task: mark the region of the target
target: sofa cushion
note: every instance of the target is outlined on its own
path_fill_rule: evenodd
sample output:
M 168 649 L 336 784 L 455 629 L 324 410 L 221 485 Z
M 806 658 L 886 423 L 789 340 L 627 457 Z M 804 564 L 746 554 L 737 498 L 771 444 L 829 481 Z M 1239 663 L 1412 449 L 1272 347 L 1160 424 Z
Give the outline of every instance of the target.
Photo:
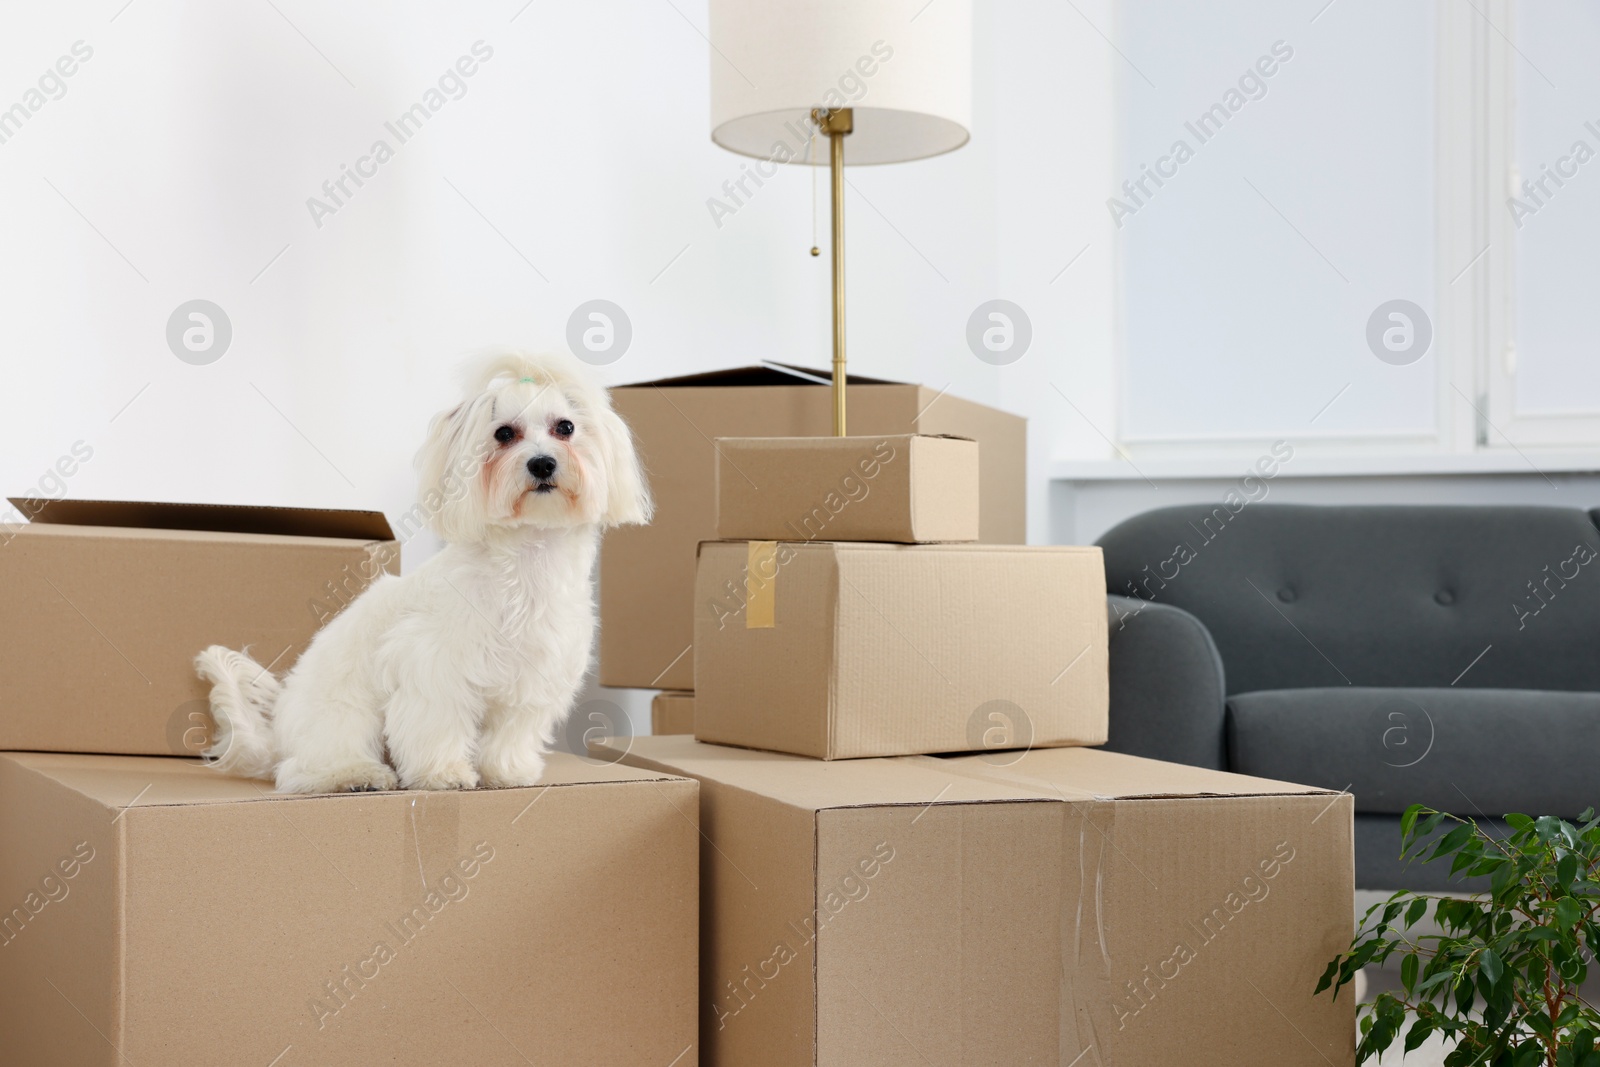
M 1172 604 L 1197 616 L 1211 632 L 1226 667 L 1230 693 L 1312 686 L 1450 686 L 1597 691 L 1600 683 L 1600 534 L 1588 513 L 1573 507 L 1303 506 L 1262 503 L 1270 483 L 1252 476 L 1217 504 L 1162 508 L 1130 518 L 1101 537 L 1110 592 Z
M 1229 697 L 1226 716 L 1230 771 L 1354 792 L 1357 813 L 1401 813 L 1410 804 L 1421 803 L 1466 817 L 1499 817 L 1511 812 L 1574 818 L 1587 806 L 1600 807 L 1600 694 L 1523 690 L 1339 687 L 1252 692 Z

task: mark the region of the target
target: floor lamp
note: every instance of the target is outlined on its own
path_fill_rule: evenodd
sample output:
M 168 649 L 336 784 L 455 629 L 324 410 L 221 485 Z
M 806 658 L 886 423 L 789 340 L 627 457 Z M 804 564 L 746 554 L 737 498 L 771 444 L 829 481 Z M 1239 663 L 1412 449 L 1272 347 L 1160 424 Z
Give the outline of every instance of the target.
M 825 137 L 830 175 L 833 353 L 833 433 L 846 435 L 846 355 L 844 227 L 844 166 L 904 162 L 949 152 L 967 143 L 971 121 L 971 0 L 710 0 L 711 125 L 713 142 L 731 151 L 759 159 L 757 175 L 769 178 L 780 164 L 823 165 L 822 153 L 809 150 L 814 141 Z

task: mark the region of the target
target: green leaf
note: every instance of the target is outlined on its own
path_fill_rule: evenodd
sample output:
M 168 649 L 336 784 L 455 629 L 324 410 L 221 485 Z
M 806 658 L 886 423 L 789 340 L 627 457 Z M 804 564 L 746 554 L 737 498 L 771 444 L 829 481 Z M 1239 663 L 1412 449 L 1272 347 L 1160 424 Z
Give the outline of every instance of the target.
M 1406 911 L 1404 923 L 1408 929 L 1423 917 L 1427 910 L 1428 900 L 1424 897 L 1419 897 L 1411 902 Z
M 1578 900 L 1569 896 L 1556 900 L 1554 910 L 1556 922 L 1565 930 L 1575 930 L 1586 911 Z
M 1410 1053 L 1420 1046 L 1432 1032 L 1433 1028 L 1426 1019 L 1417 1019 L 1406 1036 L 1403 1049 L 1404 1053 Z
M 1450 970 L 1442 970 L 1424 979 L 1414 992 L 1421 994 L 1435 987 L 1452 980 L 1454 976 Z
M 1511 813 L 1504 816 L 1504 820 L 1516 830 L 1526 832 L 1534 829 L 1534 820 L 1524 814 Z
M 1419 814 L 1423 809 L 1422 805 L 1415 804 L 1408 807 L 1402 815 L 1401 826 L 1402 839 L 1404 840 L 1410 837 L 1415 826 Z
M 1570 852 L 1561 857 L 1557 864 L 1556 877 L 1562 892 L 1567 892 L 1569 887 L 1576 878 L 1578 865 L 1577 857 Z
M 1412 992 L 1417 979 L 1419 966 L 1419 958 L 1415 953 L 1407 956 L 1402 960 L 1401 969 L 1401 977 L 1402 983 L 1408 994 Z
M 1473 828 L 1470 824 L 1463 824 L 1457 826 L 1446 833 L 1437 845 L 1434 858 L 1457 851 L 1472 838 Z

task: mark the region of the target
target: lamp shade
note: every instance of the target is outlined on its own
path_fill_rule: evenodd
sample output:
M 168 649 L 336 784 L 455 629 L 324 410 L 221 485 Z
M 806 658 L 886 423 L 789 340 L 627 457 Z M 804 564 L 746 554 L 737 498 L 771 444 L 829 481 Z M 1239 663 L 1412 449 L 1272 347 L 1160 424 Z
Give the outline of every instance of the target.
M 899 162 L 941 154 L 962 146 L 969 138 L 972 102 L 972 18 L 970 0 L 710 0 L 711 123 L 714 142 L 740 154 L 783 162 L 827 163 L 827 150 L 805 157 L 814 108 L 851 108 L 854 132 L 848 137 L 847 160 L 851 165 Z

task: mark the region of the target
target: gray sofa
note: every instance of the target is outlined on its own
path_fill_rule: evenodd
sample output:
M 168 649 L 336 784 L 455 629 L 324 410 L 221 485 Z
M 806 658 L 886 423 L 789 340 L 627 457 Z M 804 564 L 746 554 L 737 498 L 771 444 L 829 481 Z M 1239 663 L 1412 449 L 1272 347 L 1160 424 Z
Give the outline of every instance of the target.
M 1353 792 L 1355 800 L 1357 886 L 1376 889 L 1462 887 L 1441 869 L 1400 863 L 1399 813 L 1418 802 L 1472 817 L 1499 831 L 1508 812 L 1574 817 L 1600 798 L 1600 512 L 1540 507 L 1314 506 L 1244 504 L 1172 507 L 1144 513 L 1115 527 L 1101 539 L 1111 597 L 1111 717 L 1108 749 Z

